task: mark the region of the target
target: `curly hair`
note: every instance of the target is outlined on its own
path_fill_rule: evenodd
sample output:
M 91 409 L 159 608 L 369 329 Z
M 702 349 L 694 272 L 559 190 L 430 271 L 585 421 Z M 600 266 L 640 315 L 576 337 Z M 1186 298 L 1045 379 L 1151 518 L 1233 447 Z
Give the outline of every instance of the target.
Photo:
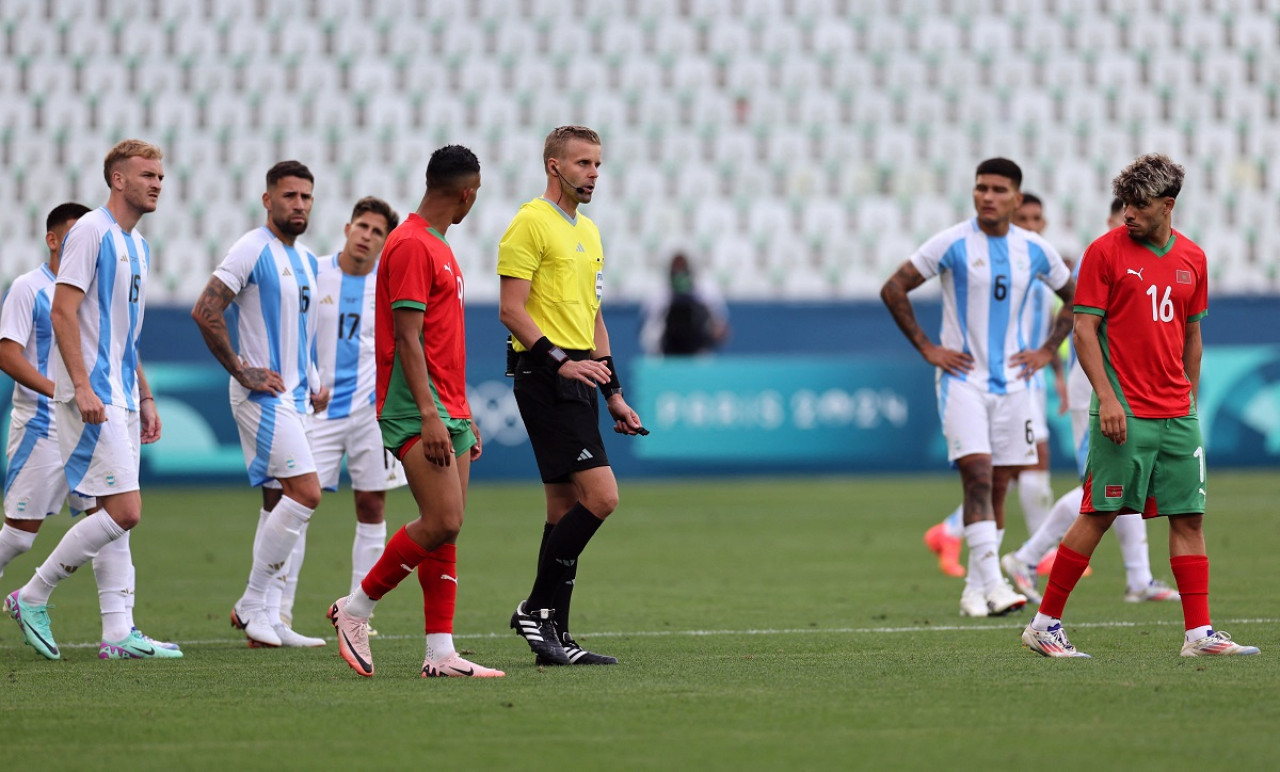
M 1185 174 L 1184 168 L 1163 154 L 1151 153 L 1137 158 L 1113 179 L 1112 188 L 1114 196 L 1127 204 L 1142 204 L 1157 198 L 1176 198 L 1181 189 Z

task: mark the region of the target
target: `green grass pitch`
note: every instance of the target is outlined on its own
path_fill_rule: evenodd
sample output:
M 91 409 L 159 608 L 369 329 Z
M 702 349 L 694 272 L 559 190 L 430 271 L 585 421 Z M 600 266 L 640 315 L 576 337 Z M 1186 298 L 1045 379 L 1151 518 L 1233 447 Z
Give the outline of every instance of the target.
M 421 593 L 412 577 L 379 605 L 374 678 L 360 679 L 339 659 L 323 610 L 348 587 L 352 517 L 349 491 L 328 496 L 313 520 L 295 619 L 298 631 L 331 638 L 325 650 L 248 650 L 226 618 L 246 576 L 259 498 L 252 490 L 144 490 L 144 520 L 132 539 L 140 589 L 136 618 L 147 633 L 183 642 L 185 660 L 98 662 L 96 592 L 87 570 L 54 593 L 52 619 L 65 659 L 48 663 L 22 644 L 13 623 L 0 619 L 0 727 L 7 769 L 563 768 L 596 769 L 1104 768 L 1109 769 L 1274 768 L 1279 762 L 1280 611 L 1275 568 L 1280 549 L 1275 513 L 1280 472 L 1214 473 L 1206 528 L 1212 565 L 1212 608 L 1216 625 L 1263 652 L 1257 657 L 1210 661 L 1180 658 L 1181 614 L 1178 604 L 1125 604 L 1118 548 L 1108 537 L 1067 608 L 1068 631 L 1093 660 L 1049 661 L 1021 649 L 1018 633 L 1031 614 L 975 620 L 958 617 L 959 581 L 939 574 L 920 536 L 959 500 L 954 476 L 655 482 L 622 481 L 622 505 L 583 556 L 574 611 L 575 634 L 591 648 L 620 657 L 619 667 L 537 669 L 524 643 L 507 629 L 508 616 L 531 584 L 542 503 L 538 485 L 475 485 L 460 545 L 457 640 L 476 661 L 508 671 L 504 680 L 421 679 Z M 69 523 L 60 515 L 0 581 L 5 593 L 19 586 Z M 1165 522 L 1149 527 L 1154 574 L 1170 581 Z M 388 502 L 391 528 L 408 520 L 412 500 L 400 490 Z M 1014 502 L 1005 552 L 1026 535 Z

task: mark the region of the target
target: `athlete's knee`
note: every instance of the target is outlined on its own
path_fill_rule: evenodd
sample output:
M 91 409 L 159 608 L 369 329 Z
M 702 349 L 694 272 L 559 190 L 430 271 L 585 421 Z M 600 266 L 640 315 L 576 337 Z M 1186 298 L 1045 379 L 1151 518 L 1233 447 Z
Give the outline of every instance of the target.
M 378 524 L 385 521 L 385 497 L 381 492 L 367 491 L 355 491 L 355 512 L 357 521 L 362 524 Z
M 313 510 L 318 507 L 321 500 L 322 491 L 316 475 L 305 475 L 305 476 L 281 481 L 284 489 L 284 494 L 301 506 Z
M 127 531 L 132 529 L 139 524 L 141 517 L 141 512 L 140 507 L 126 506 L 121 506 L 112 511 L 108 509 L 107 515 L 121 528 Z
M 587 491 L 581 500 L 581 504 L 597 517 L 603 520 L 617 509 L 619 502 L 619 494 L 615 485 L 607 489 L 592 491 Z

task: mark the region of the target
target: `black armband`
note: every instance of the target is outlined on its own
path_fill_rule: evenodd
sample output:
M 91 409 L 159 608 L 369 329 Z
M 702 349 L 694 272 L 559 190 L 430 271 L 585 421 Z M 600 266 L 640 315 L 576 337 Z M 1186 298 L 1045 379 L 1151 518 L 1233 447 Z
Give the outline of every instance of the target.
M 596 361 L 604 363 L 608 368 L 611 380 L 600 388 L 607 399 L 615 394 L 622 395 L 623 391 L 614 361 L 612 356 L 605 356 L 597 359 Z
M 534 355 L 543 356 L 547 358 L 552 369 L 558 371 L 558 369 L 569 361 L 569 358 L 565 351 L 551 342 L 546 336 L 543 336 L 532 346 L 531 351 Z

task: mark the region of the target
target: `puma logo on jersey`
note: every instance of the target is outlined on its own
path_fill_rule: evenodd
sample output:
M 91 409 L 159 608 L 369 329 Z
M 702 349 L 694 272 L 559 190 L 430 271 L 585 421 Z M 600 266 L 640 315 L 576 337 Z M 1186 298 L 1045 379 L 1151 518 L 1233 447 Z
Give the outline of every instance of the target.
M 452 274 L 454 273 L 452 268 L 450 264 L 447 263 L 443 265 L 443 268 L 447 271 Z
M 1142 272 L 1145 268 L 1134 271 L 1134 269 L 1127 269 L 1127 273 L 1138 276 L 1139 280 L 1143 281 Z

